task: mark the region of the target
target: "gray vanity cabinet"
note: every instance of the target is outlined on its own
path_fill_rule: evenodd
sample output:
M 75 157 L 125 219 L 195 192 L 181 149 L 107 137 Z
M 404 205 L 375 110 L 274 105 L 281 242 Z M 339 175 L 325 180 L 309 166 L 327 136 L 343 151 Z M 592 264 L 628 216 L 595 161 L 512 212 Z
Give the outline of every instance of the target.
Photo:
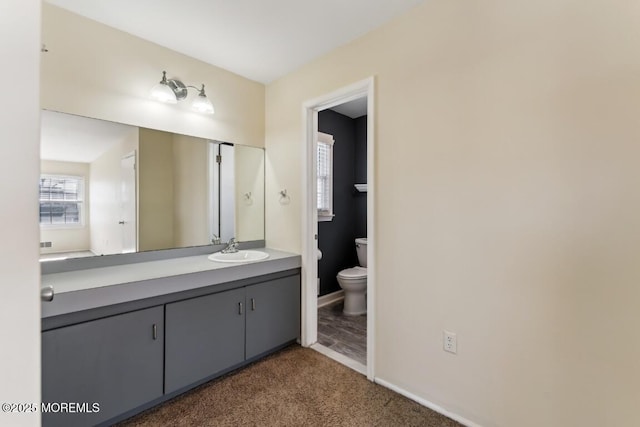
M 165 356 L 165 393 L 171 393 L 211 377 L 243 362 L 294 340 L 298 337 L 300 324 L 300 275 L 276 279 L 236 289 L 168 304 L 166 305 Z
M 166 348 L 165 393 L 170 393 L 204 379 L 244 361 L 245 309 L 245 288 L 232 290 L 172 303 L 166 305 Z
M 164 311 L 160 306 L 91 321 L 48 331 L 42 332 L 42 397 L 45 404 L 51 404 L 53 409 L 60 408 L 59 403 L 88 404 L 84 409 L 93 409 L 93 403 L 99 404 L 99 412 L 69 413 L 42 413 L 43 426 L 88 426 L 102 422 L 162 396 Z
M 300 328 L 300 276 L 296 275 L 260 283 L 246 287 L 246 303 L 247 307 L 246 320 L 246 359 L 250 359 L 279 346 L 294 340 L 299 336 Z
M 43 323 L 42 342 L 42 395 L 44 404 L 60 411 L 62 404 L 67 405 L 67 413 L 42 413 L 43 426 L 86 426 L 112 423 L 171 398 L 199 384 L 249 363 L 297 339 L 300 331 L 300 271 L 287 270 L 226 283 L 220 287 L 212 286 L 163 295 L 145 300 L 132 301 L 125 306 L 105 306 L 81 317 L 75 311 L 66 319 L 55 319 Z

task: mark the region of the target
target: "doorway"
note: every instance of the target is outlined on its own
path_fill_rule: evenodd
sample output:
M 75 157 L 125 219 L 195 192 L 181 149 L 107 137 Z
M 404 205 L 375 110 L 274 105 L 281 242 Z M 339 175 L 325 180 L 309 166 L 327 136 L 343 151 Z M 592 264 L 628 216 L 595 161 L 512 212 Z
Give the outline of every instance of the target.
M 301 341 L 304 346 L 311 347 L 366 375 L 369 380 L 374 379 L 375 329 L 375 253 L 374 204 L 375 197 L 374 176 L 374 79 L 372 77 L 307 102 L 303 103 L 304 131 L 303 158 L 303 224 L 302 237 L 303 241 L 302 258 L 303 269 L 302 276 L 302 328 Z M 318 140 L 318 128 L 319 112 L 366 98 L 366 178 L 367 190 L 366 203 L 367 255 L 368 263 L 371 267 L 367 269 L 367 289 L 366 298 L 367 306 L 366 329 L 366 367 L 359 363 L 351 363 L 352 359 L 330 351 L 326 351 L 326 347 L 318 344 L 318 219 L 317 157 L 316 144 Z

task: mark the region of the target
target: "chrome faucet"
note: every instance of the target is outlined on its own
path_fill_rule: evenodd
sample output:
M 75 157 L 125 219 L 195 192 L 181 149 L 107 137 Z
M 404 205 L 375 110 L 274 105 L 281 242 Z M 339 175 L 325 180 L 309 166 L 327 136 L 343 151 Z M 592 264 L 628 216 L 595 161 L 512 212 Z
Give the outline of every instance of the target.
M 227 247 L 220 252 L 225 253 L 234 253 L 238 252 L 238 246 L 239 244 L 234 237 L 232 237 L 227 244 Z
M 218 245 L 222 244 L 221 240 L 220 236 L 219 238 L 216 234 L 213 234 L 213 236 L 211 240 L 211 243 L 214 245 Z

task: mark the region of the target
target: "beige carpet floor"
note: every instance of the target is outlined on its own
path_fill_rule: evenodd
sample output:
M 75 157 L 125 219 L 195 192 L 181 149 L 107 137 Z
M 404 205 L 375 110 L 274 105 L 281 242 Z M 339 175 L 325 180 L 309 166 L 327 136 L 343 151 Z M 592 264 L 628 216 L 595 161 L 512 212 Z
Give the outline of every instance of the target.
M 461 426 L 457 423 L 383 387 L 370 382 L 363 376 L 313 350 L 293 345 L 249 366 L 210 382 L 123 422 L 120 426 L 332 426 L 419 426 L 440 427 Z

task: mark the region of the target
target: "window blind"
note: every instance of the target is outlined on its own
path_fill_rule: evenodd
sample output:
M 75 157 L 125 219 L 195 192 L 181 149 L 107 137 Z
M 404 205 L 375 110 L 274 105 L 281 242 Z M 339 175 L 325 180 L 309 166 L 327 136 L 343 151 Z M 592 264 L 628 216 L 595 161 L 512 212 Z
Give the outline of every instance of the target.
M 318 142 L 317 165 L 317 203 L 318 211 L 324 213 L 331 213 L 331 150 L 332 148 L 330 144 Z
M 45 225 L 63 225 L 67 224 L 80 225 L 82 221 L 81 210 L 83 199 L 83 179 L 80 177 L 52 176 L 41 176 L 39 190 L 40 212 L 40 224 Z

